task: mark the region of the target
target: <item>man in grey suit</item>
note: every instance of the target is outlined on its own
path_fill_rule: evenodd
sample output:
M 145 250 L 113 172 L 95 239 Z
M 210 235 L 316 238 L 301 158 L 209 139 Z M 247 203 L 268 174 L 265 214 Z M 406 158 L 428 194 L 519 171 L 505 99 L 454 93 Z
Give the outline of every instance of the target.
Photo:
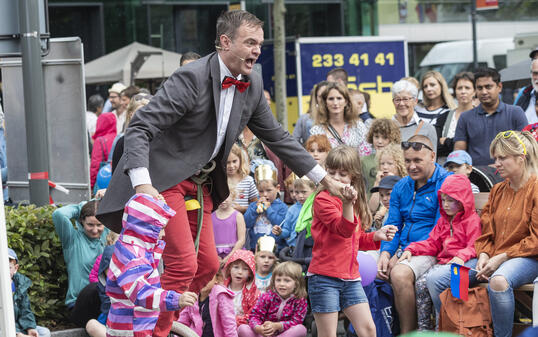
M 262 21 L 246 11 L 231 11 L 222 14 L 217 21 L 216 52 L 179 68 L 165 83 L 149 104 L 136 112 L 126 131 L 124 153 L 112 178 L 107 191 L 99 207 L 97 217 L 105 225 L 117 232 L 121 231 L 121 218 L 124 205 L 134 193 L 144 193 L 164 199 L 177 213 L 166 226 L 166 247 L 163 254 L 165 270 L 161 278 L 163 288 L 183 292 L 187 290 L 197 293 L 215 274 L 220 266 L 214 242 L 210 212 L 229 195 L 225 170 L 226 162 L 231 147 L 246 125 L 299 176 L 306 175 L 316 182 L 320 182 L 335 194 L 340 195 L 343 185 L 331 178 L 297 142 L 276 122 L 264 97 L 262 78 L 251 70 L 260 54 L 264 37 Z M 213 161 L 216 165 L 203 189 L 203 218 L 198 254 L 193 244 L 197 234 L 197 211 L 186 210 L 185 198 L 197 198 L 197 186 L 194 181 L 204 166 Z M 178 312 L 161 312 L 153 336 L 167 336 L 173 319 L 177 318 Z

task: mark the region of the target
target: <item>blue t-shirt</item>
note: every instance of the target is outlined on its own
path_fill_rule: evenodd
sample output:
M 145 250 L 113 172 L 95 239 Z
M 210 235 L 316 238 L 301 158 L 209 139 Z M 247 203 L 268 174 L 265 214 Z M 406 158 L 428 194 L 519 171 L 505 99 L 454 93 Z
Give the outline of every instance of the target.
M 501 101 L 493 114 L 489 115 L 483 108 L 481 104 L 471 110 L 463 112 L 458 121 L 454 141 L 463 141 L 467 142 L 467 151 L 471 156 L 473 161 L 473 165 L 488 165 L 494 162 L 490 157 L 489 148 L 492 141 L 498 133 L 502 131 L 513 130 L 521 131 L 528 123 L 524 111 L 518 106 L 510 105 L 506 104 Z

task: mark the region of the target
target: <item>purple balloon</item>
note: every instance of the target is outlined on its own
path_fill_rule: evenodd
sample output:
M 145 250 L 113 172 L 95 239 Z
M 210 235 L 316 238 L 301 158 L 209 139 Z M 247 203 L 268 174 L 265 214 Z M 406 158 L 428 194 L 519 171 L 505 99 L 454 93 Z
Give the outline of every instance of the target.
M 374 258 L 370 254 L 360 251 L 358 253 L 357 260 L 359 264 L 359 271 L 361 278 L 361 283 L 363 287 L 368 285 L 372 283 L 375 279 L 377 274 L 377 264 Z

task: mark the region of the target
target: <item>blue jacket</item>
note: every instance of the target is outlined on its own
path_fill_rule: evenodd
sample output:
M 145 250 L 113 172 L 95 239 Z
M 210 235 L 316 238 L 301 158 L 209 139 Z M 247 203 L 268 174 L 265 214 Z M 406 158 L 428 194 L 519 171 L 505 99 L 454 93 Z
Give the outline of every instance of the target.
M 271 230 L 273 226 L 281 224 L 285 217 L 288 209 L 287 205 L 278 198 L 273 201 L 268 209 L 264 213 L 260 214 L 256 213 L 257 205 L 256 201 L 251 203 L 244 215 L 247 231 L 249 232 L 251 249 L 255 249 L 258 239 L 265 235 L 273 236 L 275 239 L 278 246 L 279 250 L 285 245 L 285 240 L 272 234 Z M 258 219 L 261 215 L 265 215 L 271 224 L 270 229 L 268 225 L 266 230 L 263 232 L 259 232 L 256 226 Z
M 408 176 L 401 179 L 394 187 L 391 194 L 389 213 L 388 218 L 383 225 L 394 225 L 398 227 L 398 231 L 391 242 L 382 241 L 381 246 L 381 251 L 387 251 L 392 256 L 400 246 L 403 250 L 412 242 L 421 241 L 427 239 L 430 232 L 440 216 L 437 192 L 448 175 L 452 174 L 437 164 L 435 164 L 436 168 L 432 176 L 425 185 L 415 191 L 415 181 Z
M 297 233 L 295 230 L 296 225 L 302 206 L 298 201 L 296 203 L 289 207 L 285 217 L 281 226 L 282 232 L 279 237 L 285 239 L 287 246 L 296 246 L 296 241 Z

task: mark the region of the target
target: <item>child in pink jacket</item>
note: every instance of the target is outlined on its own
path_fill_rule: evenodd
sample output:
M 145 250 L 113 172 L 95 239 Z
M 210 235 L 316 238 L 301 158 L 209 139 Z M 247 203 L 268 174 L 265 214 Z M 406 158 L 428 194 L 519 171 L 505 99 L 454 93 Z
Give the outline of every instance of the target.
M 270 284 L 267 291 L 260 296 L 249 317 L 249 325 L 244 324 L 238 327 L 238 337 L 276 336 L 297 337 L 302 337 L 306 336 L 307 332 L 306 328 L 302 324 L 307 311 L 306 290 L 304 278 L 302 274 L 302 267 L 296 263 L 292 262 L 285 262 L 276 266 L 273 272 Z
M 237 337 L 237 327 L 233 304 L 234 294 L 233 292 L 220 284 L 222 281 L 222 275 L 220 271 L 205 287 L 201 289 L 198 303 L 191 307 L 187 307 L 180 313 L 179 322 L 184 324 L 196 332 L 199 336 L 210 337 Z
M 421 284 L 425 289 L 426 285 L 438 315 L 441 305 L 439 294 L 450 286 L 450 264 L 466 265 L 472 268 L 476 265 L 476 253 L 474 245 L 475 240 L 481 235 L 481 229 L 480 218 L 476 212 L 473 193 L 468 178 L 462 174 L 456 174 L 447 177 L 438 191 L 438 198 L 440 205 L 440 218 L 426 240 L 411 243 L 401 256 L 400 261 L 407 259 L 414 255 L 422 255 L 435 256 L 438 263 L 422 278 L 416 281 L 417 295 Z

